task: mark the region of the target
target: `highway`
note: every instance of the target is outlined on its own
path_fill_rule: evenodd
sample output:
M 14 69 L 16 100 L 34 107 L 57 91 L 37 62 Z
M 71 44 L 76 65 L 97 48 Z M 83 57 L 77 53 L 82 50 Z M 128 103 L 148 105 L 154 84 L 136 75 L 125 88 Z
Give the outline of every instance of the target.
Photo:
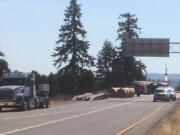
M 4 112 L 0 112 L 0 135 L 123 135 L 145 135 L 151 128 L 155 126 L 158 121 L 171 111 L 174 106 L 176 102 L 152 102 L 152 95 L 142 95 L 141 97 L 125 98 L 109 98 L 104 100 L 94 101 L 73 101 L 51 106 L 51 107 L 47 109 L 43 109 L 31 110 L 23 112 L 18 111 Z M 179 94 L 176 96 L 180 97 Z

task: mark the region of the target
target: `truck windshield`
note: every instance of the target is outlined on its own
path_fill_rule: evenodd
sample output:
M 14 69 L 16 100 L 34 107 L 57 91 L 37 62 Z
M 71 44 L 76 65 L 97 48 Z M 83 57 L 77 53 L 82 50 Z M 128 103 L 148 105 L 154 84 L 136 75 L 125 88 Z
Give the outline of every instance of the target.
M 19 88 L 15 90 L 15 96 L 22 96 L 23 92 L 22 93 L 22 88 Z
M 14 85 L 25 85 L 26 83 L 26 79 L 24 78 L 5 78 L 7 79 L 3 79 L 2 84 L 3 86 Z

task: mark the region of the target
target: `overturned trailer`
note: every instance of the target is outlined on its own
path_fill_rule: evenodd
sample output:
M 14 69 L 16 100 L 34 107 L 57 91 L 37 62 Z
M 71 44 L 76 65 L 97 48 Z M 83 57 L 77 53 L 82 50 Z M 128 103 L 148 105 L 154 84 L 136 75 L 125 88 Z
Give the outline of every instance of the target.
M 147 81 L 134 81 L 133 83 L 135 90 L 140 92 L 142 94 L 150 94 L 154 93 L 154 92 L 158 85 L 158 83 Z
M 168 83 L 164 82 L 158 82 L 144 81 L 134 81 L 133 84 L 136 91 L 140 91 L 141 94 L 153 94 L 156 88 L 162 86 L 167 87 L 168 85 Z

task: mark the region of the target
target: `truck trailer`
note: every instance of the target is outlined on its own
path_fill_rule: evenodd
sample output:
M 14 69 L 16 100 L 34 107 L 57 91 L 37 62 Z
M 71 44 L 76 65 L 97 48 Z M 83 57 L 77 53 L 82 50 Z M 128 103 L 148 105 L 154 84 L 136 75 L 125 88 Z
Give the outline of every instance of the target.
M 35 76 L 34 74 L 22 73 L 7 73 L 9 74 L 4 74 L 1 79 L 0 94 L 0 111 L 2 111 L 2 108 L 16 108 L 20 110 L 25 111 L 29 109 L 42 108 L 48 108 L 50 104 L 50 101 L 48 96 L 49 94 L 49 85 L 47 84 L 40 84 L 40 89 L 36 89 L 35 80 Z

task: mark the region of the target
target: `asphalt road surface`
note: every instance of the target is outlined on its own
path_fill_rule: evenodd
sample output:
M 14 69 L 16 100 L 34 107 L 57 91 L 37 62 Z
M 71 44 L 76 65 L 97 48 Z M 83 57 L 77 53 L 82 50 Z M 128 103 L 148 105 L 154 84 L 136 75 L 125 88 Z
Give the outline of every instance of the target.
M 111 98 L 103 100 L 87 102 L 88 101 L 78 101 L 70 102 L 52 106 L 48 109 L 44 109 L 32 110 L 24 112 L 19 112 L 15 111 L 9 112 L 0 112 L 0 135 L 122 135 L 143 135 L 147 133 L 151 128 L 155 126 L 158 121 L 164 116 L 170 112 L 175 105 L 175 102 L 152 102 L 152 95 L 142 95 L 141 97 L 125 98 Z

